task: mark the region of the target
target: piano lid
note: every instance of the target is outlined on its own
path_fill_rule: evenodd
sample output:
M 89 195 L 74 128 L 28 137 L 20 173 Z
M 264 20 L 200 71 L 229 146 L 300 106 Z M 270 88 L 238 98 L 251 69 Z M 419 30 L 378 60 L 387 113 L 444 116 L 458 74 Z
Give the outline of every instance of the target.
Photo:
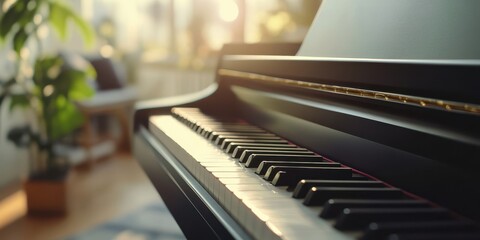
M 450 111 L 480 115 L 480 96 L 478 92 L 480 85 L 480 15 L 476 13 L 480 6 L 480 1 L 460 0 L 456 1 L 444 0 L 419 1 L 415 0 L 392 1 L 378 0 L 357 1 L 353 0 L 324 0 L 320 6 L 316 16 L 296 56 L 248 56 L 234 55 L 224 56 L 222 65 L 219 69 L 219 75 L 269 82 L 274 84 L 313 89 L 323 92 L 352 95 L 361 98 L 368 97 L 379 100 Z
M 480 59 L 480 16 L 477 11 L 480 7 L 480 1 L 460 0 L 434 0 L 429 1 L 407 0 L 398 1 L 390 0 L 369 0 L 365 1 L 349 0 L 323 0 L 312 25 L 297 55 L 302 56 L 345 58 L 397 59 Z

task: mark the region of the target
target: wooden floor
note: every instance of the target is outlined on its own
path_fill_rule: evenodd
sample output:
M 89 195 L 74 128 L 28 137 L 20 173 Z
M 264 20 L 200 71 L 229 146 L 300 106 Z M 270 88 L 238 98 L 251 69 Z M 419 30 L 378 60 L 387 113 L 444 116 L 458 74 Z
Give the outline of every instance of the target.
M 13 218 L 13 222 L 0 224 L 0 239 L 24 240 L 46 240 L 61 239 L 73 234 L 86 230 L 96 225 L 115 218 L 148 204 L 160 200 L 159 196 L 135 160 L 129 155 L 117 155 L 113 158 L 97 162 L 93 167 L 85 169 L 74 169 L 71 186 L 69 212 L 66 216 L 48 217 L 33 217 L 25 215 L 25 194 L 20 190 L 7 201 L 0 204 L 10 204 L 6 209 Z

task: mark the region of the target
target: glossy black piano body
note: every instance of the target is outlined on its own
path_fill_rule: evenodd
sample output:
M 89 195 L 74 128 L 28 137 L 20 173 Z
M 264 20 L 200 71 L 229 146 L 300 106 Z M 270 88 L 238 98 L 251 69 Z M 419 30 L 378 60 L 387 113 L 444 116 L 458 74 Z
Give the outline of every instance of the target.
M 480 165 L 480 65 L 474 61 L 408 61 L 299 57 L 293 56 L 299 46 L 294 44 L 284 45 L 226 45 L 218 66 L 216 83 L 203 91 L 191 95 L 170 99 L 139 103 L 135 113 L 135 157 L 141 164 L 182 229 L 188 238 L 248 238 L 249 234 L 227 213 L 148 130 L 149 116 L 169 114 L 172 107 L 197 107 L 208 113 L 219 115 L 237 116 L 253 124 L 276 134 L 294 143 L 442 206 L 470 219 L 480 221 L 480 175 L 477 170 Z

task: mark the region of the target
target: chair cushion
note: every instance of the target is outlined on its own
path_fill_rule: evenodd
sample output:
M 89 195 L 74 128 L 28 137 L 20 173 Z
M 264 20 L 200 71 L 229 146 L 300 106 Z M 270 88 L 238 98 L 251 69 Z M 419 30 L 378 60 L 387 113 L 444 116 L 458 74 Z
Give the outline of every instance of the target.
M 94 59 L 90 59 L 90 61 L 97 73 L 97 82 L 98 90 L 108 90 L 122 88 L 123 86 L 120 80 L 118 75 L 115 70 L 113 64 L 111 60 L 107 58 L 96 58 Z

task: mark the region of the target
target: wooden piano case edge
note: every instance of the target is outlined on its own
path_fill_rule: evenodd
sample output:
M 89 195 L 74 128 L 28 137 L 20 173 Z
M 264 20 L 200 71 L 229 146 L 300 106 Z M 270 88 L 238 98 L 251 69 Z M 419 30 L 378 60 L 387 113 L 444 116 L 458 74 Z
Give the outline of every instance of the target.
M 168 150 L 157 140 L 144 127 L 140 127 L 135 135 L 134 148 L 136 158 L 139 162 L 165 203 L 183 232 L 188 239 L 249 239 L 251 238 L 225 211 L 208 193 Z
M 162 114 L 169 114 L 172 107 L 189 107 L 195 105 L 202 105 L 203 102 L 208 102 L 210 98 L 206 98 L 217 93 L 219 86 L 216 82 L 206 88 L 198 92 L 177 96 L 173 97 L 163 98 L 141 101 L 135 104 L 134 111 L 134 122 L 133 132 L 137 132 L 140 126 L 148 126 L 148 121 L 150 116 Z

